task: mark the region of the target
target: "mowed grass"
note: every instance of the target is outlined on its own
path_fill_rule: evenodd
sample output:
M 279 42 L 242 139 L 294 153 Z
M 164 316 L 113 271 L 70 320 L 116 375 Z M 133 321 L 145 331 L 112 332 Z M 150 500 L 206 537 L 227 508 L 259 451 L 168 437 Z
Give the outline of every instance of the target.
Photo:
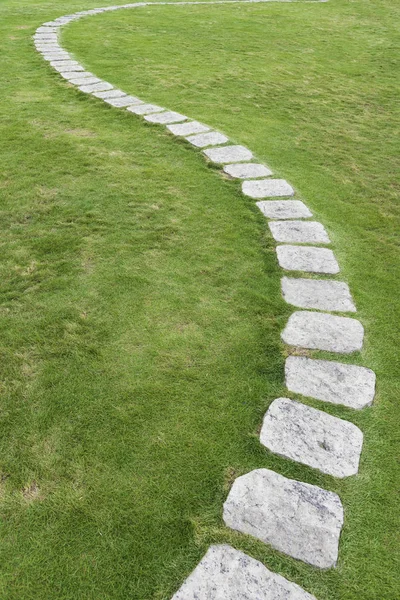
M 59 78 L 33 50 L 31 35 L 41 22 L 100 3 L 4 1 L 0 7 L 2 97 L 0 101 L 1 295 L 0 598 L 7 600 L 168 600 L 212 543 L 227 542 L 252 555 L 323 600 L 397 600 L 399 590 L 399 354 L 398 249 L 399 211 L 396 179 L 399 165 L 398 58 L 400 8 L 393 0 L 286 4 L 142 8 L 87 18 L 64 29 L 63 43 L 92 71 L 131 93 L 207 122 L 249 147 L 280 176 L 287 178 L 328 229 L 343 271 L 338 279 L 349 281 L 366 333 L 364 350 L 345 360 L 375 369 L 379 382 L 374 407 L 358 412 L 301 399 L 362 427 L 365 440 L 359 475 L 343 482 L 272 455 L 260 447 L 258 433 L 264 411 L 273 399 L 284 394 L 283 368 L 286 349 L 278 337 L 292 309 L 280 299 L 280 272 L 265 221 L 234 182 L 224 181 L 190 146 L 131 115 L 78 93 Z M 222 526 L 222 504 L 236 476 L 262 466 L 339 493 L 346 511 L 337 569 L 321 572 Z

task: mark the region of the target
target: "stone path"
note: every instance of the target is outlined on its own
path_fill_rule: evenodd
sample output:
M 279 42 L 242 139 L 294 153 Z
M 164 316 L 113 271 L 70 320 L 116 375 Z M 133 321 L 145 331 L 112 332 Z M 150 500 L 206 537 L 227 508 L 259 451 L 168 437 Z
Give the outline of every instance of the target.
M 281 279 L 283 298 L 291 305 L 304 310 L 296 311 L 291 315 L 281 335 L 284 342 L 291 347 L 285 366 L 285 381 L 288 392 L 317 400 L 360 410 L 372 404 L 375 392 L 375 374 L 367 368 L 311 356 L 298 356 L 306 349 L 349 355 L 362 349 L 365 329 L 357 319 L 331 313 L 355 313 L 356 307 L 347 283 L 331 278 L 339 273 L 339 266 L 332 249 L 324 247 L 331 243 L 329 234 L 320 222 L 312 220 L 312 212 L 303 201 L 294 198 L 295 190 L 286 180 L 274 178 L 271 168 L 255 160 L 250 150 L 229 140 L 227 135 L 184 115 L 127 94 L 88 71 L 60 46 L 58 33 L 63 26 L 84 17 L 116 10 L 166 4 L 146 2 L 81 11 L 43 24 L 34 34 L 34 44 L 43 57 L 69 84 L 114 108 L 125 110 L 155 126 L 163 126 L 174 136 L 182 137 L 209 161 L 219 166 L 224 175 L 240 181 L 243 195 L 258 201 L 257 206 L 267 219 L 271 235 L 277 242 L 277 260 L 282 269 L 295 274 Z M 343 518 L 343 507 L 337 494 L 306 483 L 288 479 L 273 471 L 260 468 L 236 479 L 224 505 L 223 518 L 228 527 L 253 536 L 286 554 L 320 568 L 336 566 Z M 353 424 L 289 398 L 278 398 L 272 402 L 265 416 L 259 440 L 268 451 L 338 478 L 354 476 L 358 471 L 363 439 L 362 432 Z M 270 571 L 263 564 L 228 546 L 211 546 L 198 566 L 174 596 L 174 600 L 317 600 L 297 585 Z M 274 0 L 219 0 L 203 4 L 260 3 Z M 180 2 L 179 6 L 200 2 Z

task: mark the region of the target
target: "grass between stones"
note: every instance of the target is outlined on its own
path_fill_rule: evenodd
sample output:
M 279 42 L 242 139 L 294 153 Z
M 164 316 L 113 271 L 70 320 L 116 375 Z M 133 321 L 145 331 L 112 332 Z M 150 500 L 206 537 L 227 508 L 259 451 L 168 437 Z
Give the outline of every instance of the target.
M 42 22 L 100 3 L 3 1 L 0 10 L 2 71 L 0 188 L 2 229 L 0 293 L 1 363 L 0 597 L 6 599 L 103 599 L 168 600 L 212 543 L 229 542 L 324 600 L 393 600 L 398 597 L 399 462 L 398 373 L 398 208 L 395 181 L 399 117 L 395 110 L 399 8 L 392 0 L 201 7 L 151 7 L 90 17 L 66 28 L 64 43 L 89 70 L 131 94 L 210 124 L 248 148 L 294 186 L 330 235 L 343 272 L 335 278 L 348 282 L 366 332 L 364 351 L 343 360 L 375 369 L 379 381 L 375 405 L 360 412 L 305 399 L 305 403 L 357 424 L 365 434 L 359 476 L 340 481 L 274 455 L 262 448 L 258 437 L 263 415 L 271 401 L 280 396 L 294 397 L 282 385 L 285 350 L 279 336 L 292 310 L 281 298 L 280 279 L 272 238 L 256 203 L 240 194 L 237 182 L 225 182 L 188 143 L 176 141 L 167 131 L 75 91 L 35 54 L 30 36 Z M 320 572 L 222 526 L 222 504 L 234 479 L 254 468 L 265 468 L 339 493 L 346 511 L 337 570 Z M 334 358 L 321 351 L 313 356 Z

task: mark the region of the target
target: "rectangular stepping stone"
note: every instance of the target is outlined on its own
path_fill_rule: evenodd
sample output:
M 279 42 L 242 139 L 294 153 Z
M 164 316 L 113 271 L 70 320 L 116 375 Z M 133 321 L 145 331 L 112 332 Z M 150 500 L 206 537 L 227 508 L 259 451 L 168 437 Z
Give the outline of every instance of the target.
M 323 248 L 302 246 L 283 245 L 277 246 L 276 250 L 279 264 L 283 269 L 291 271 L 301 271 L 313 273 L 338 274 L 340 270 L 332 250 Z
M 187 136 L 193 134 L 208 132 L 211 128 L 196 121 L 189 121 L 191 122 L 175 125 L 170 125 L 167 127 L 169 131 L 175 135 L 180 136 Z
M 327 311 L 356 312 L 356 308 L 353 302 L 348 285 L 344 282 L 328 280 L 300 279 L 284 277 L 281 280 L 282 294 L 286 302 L 295 306 L 302 308 L 312 308 Z
M 280 575 L 270 571 L 262 563 L 235 549 L 228 545 L 212 545 L 194 571 L 189 576 L 171 600 L 317 600 L 314 596 L 306 592 L 296 584 L 289 581 Z
M 285 380 L 287 388 L 292 392 L 334 404 L 342 405 L 355 409 L 361 409 L 372 404 L 375 394 L 376 377 L 374 372 L 368 368 L 331 361 L 310 359 L 306 357 L 291 356 L 286 359 L 285 368 Z
M 350 353 L 356 351 L 361 350 L 363 342 L 364 332 L 363 327 L 359 321 L 355 319 L 327 314 L 307 311 L 296 312 L 291 315 L 285 328 L 281 335 L 283 341 L 290 345 L 305 348 L 341 353 Z
M 340 533 L 343 523 L 343 508 L 338 495 L 315 486 L 286 478 L 273 471 L 265 469 L 258 469 L 236 479 L 224 505 L 223 516 L 225 524 L 233 529 L 253 536 L 276 549 L 288 555 L 320 568 L 329 568 L 336 565 Z
M 52 52 L 50 53 L 43 53 L 42 55 L 43 59 L 49 62 L 55 61 L 58 60 L 72 60 L 71 56 L 68 53 L 64 52 Z
M 176 112 L 172 111 L 166 111 L 161 113 L 145 116 L 145 120 L 152 123 L 159 124 L 177 123 L 178 122 L 184 121 L 188 118 L 186 116 Z
M 59 62 L 54 60 L 52 64 L 52 62 L 50 63 L 53 68 L 60 73 L 67 72 L 83 72 L 85 71 L 84 67 L 78 64 L 76 65 L 72 65 L 71 66 L 70 61 L 65 61 L 65 65 L 54 65 L 54 62 Z
M 102 92 L 97 92 L 93 94 L 96 97 L 101 99 L 118 98 L 125 97 L 126 95 L 123 91 L 116 89 L 106 91 Z
M 276 221 L 268 224 L 271 232 L 275 240 L 279 242 L 298 243 L 330 243 L 330 240 L 326 231 L 321 223 L 308 221 Z
M 40 52 L 43 53 L 55 53 L 60 52 L 62 51 L 60 46 L 53 44 L 35 44 L 36 49 Z
M 78 67 L 81 67 L 77 70 L 81 71 L 85 70 L 81 66 L 77 61 L 70 60 L 70 61 L 63 60 L 61 61 L 51 61 L 50 64 L 52 67 L 56 68 L 60 67 L 64 69 L 62 70 L 68 71 L 66 70 L 75 71 L 74 67 L 80 66 Z
M 57 33 L 58 29 L 57 27 L 53 26 L 41 26 L 36 30 L 36 34 L 44 33 L 46 34 Z
M 84 83 L 88 85 L 90 84 L 99 83 L 101 82 L 101 80 L 95 77 L 79 78 L 78 79 L 70 77 L 70 76 L 74 74 L 68 73 L 70 74 L 63 74 L 63 78 L 64 77 L 72 84 L 78 86 L 82 85 Z M 65 75 L 70 75 L 66 78 Z
M 363 435 L 360 429 L 350 422 L 331 416 L 324 412 L 286 398 L 278 398 L 272 402 L 265 416 L 260 436 L 261 443 L 272 452 L 284 457 L 311 467 L 334 477 L 342 478 L 354 475 L 358 472 L 359 463 L 363 440 Z
M 244 181 L 242 185 L 242 193 L 254 199 L 260 199 L 268 197 L 294 196 L 294 190 L 286 180 L 280 179 L 262 179 L 264 180 L 250 181 Z
M 226 146 L 219 148 L 211 148 L 203 151 L 206 156 L 213 162 L 219 164 L 247 161 L 253 158 L 252 152 L 246 148 L 240 145 L 232 145 L 230 146 Z
M 272 219 L 291 219 L 308 218 L 312 216 L 311 212 L 303 202 L 296 200 L 285 200 L 281 201 L 261 201 L 256 203 L 257 206 L 266 217 Z
M 213 146 L 225 143 L 229 141 L 227 137 L 220 133 L 215 131 L 211 131 L 211 132 L 199 134 L 184 138 L 193 145 L 199 148 L 203 148 L 209 146 Z
M 105 98 L 105 102 L 115 107 L 122 108 L 123 108 L 136 105 L 143 104 L 143 102 L 137 98 L 136 98 L 132 96 L 128 95 L 122 98 L 106 99 Z
M 91 93 L 96 92 L 105 91 L 113 89 L 112 85 L 106 82 L 102 81 L 103 82 L 92 84 L 79 86 L 79 90 L 85 93 Z
M 223 169 L 225 173 L 229 175 L 234 178 L 243 179 L 255 178 L 262 177 L 266 177 L 272 174 L 272 171 L 263 164 L 253 163 L 238 163 L 236 164 L 231 164 L 225 165 Z
M 165 109 L 156 105 L 150 104 L 149 103 L 143 104 L 143 103 L 139 106 L 131 106 L 127 108 L 127 110 L 135 114 L 140 115 L 145 115 L 165 111 Z

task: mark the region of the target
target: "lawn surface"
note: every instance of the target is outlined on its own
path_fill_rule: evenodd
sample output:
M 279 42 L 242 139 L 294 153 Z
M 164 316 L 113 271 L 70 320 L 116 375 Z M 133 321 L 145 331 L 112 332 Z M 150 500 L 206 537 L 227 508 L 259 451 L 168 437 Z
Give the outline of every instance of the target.
M 209 123 L 250 148 L 280 176 L 287 178 L 329 231 L 343 271 L 339 278 L 349 282 L 367 334 L 363 352 L 346 359 L 377 371 L 378 391 L 374 407 L 358 412 L 303 399 L 307 403 L 354 422 L 364 431 L 365 439 L 359 475 L 342 482 L 270 454 L 259 446 L 258 432 L 264 412 L 273 399 L 284 394 L 283 375 L 285 348 L 278 337 L 292 309 L 280 299 L 280 272 L 266 224 L 252 202 L 240 195 L 237 183 L 225 181 L 191 147 L 130 114 L 83 95 L 61 80 L 33 50 L 31 35 L 43 21 L 102 4 L 98 2 L 3 0 L 0 6 L 1 96 L 0 103 L 1 298 L 0 507 L 0 598 L 7 600 L 168 600 L 212 543 L 227 542 L 255 557 L 317 596 L 318 600 L 396 600 L 400 597 L 399 574 L 399 300 L 399 191 L 396 185 L 400 157 L 398 95 L 400 5 L 392 0 L 332 0 L 325 4 L 281 4 L 145 8 L 111 13 L 82 20 L 64 29 L 63 42 L 90 70 L 130 93 Z M 223 527 L 221 506 L 235 477 L 259 466 L 338 492 L 346 509 L 338 568 L 323 573 Z

